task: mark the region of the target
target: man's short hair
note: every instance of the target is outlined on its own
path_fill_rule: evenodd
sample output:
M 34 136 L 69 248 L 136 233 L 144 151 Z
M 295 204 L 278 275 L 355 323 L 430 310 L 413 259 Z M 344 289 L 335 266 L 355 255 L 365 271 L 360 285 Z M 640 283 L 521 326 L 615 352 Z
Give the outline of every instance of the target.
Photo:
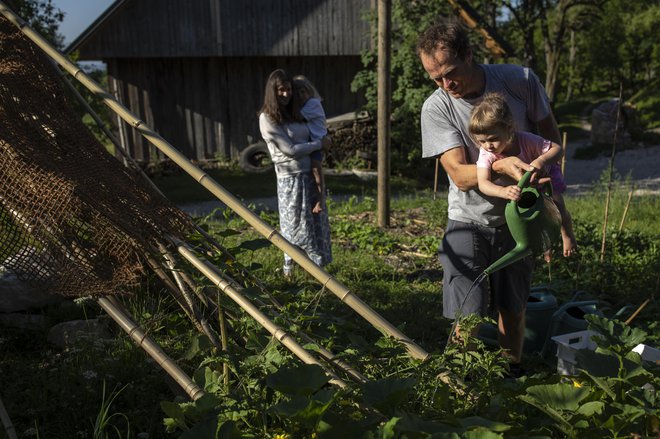
M 467 32 L 463 26 L 456 22 L 437 22 L 425 30 L 421 35 L 418 41 L 417 48 L 418 55 L 424 54 L 427 55 L 432 55 L 439 49 L 443 48 L 449 51 L 456 58 L 463 60 L 467 57 L 471 49 Z

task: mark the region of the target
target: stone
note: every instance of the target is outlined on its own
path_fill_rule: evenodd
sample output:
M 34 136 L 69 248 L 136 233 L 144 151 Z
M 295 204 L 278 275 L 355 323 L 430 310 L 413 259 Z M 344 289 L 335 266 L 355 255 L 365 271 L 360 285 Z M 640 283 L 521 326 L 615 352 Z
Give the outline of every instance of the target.
M 79 342 L 105 340 L 112 339 L 113 335 L 108 327 L 107 322 L 103 319 L 90 319 L 86 320 L 76 320 L 64 322 L 54 325 L 49 331 L 47 338 L 50 343 L 62 349 L 73 347 Z
M 615 130 L 617 138 L 617 145 L 626 145 L 631 143 L 631 136 L 629 126 L 634 118 L 632 113 L 633 109 L 625 104 L 621 106 L 621 113 L 618 119 L 618 130 L 617 127 L 617 110 L 619 107 L 619 98 L 614 98 L 600 105 L 593 110 L 591 114 L 591 130 L 590 139 L 592 145 L 612 146 L 614 140 Z

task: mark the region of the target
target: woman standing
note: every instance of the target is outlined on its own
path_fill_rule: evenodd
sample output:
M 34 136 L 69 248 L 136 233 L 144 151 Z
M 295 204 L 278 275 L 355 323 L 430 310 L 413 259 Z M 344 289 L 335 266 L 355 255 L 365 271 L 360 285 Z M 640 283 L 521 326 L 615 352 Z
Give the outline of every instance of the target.
M 326 139 L 311 141 L 309 128 L 301 115 L 292 90 L 293 79 L 282 69 L 277 69 L 270 74 L 265 87 L 264 102 L 259 115 L 259 122 L 261 134 L 267 145 L 276 171 L 280 230 L 284 238 L 303 249 L 311 260 L 320 266 L 330 263 L 332 259 L 327 209 L 313 214 L 313 209 L 320 195 L 312 175 L 310 153 L 321 149 Z M 283 271 L 285 276 L 290 276 L 293 269 L 293 260 L 285 253 Z

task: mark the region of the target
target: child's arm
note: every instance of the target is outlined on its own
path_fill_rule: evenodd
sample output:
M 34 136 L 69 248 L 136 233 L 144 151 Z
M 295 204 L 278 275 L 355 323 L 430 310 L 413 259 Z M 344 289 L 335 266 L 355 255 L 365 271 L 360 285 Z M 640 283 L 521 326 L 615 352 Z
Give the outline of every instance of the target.
M 560 158 L 562 153 L 562 149 L 560 145 L 551 141 L 551 145 L 549 149 L 534 160 L 529 164 L 538 170 L 542 170 L 546 165 L 551 164 L 555 162 Z
M 479 190 L 486 195 L 517 201 L 520 198 L 521 190 L 517 185 L 505 186 L 501 186 L 497 185 L 491 181 L 491 169 L 484 167 L 477 167 L 477 177 Z
M 326 116 L 320 100 L 316 98 L 309 98 L 301 110 L 301 113 L 307 122 L 310 133 L 310 138 L 313 140 L 318 140 L 326 136 L 328 132 L 327 127 Z

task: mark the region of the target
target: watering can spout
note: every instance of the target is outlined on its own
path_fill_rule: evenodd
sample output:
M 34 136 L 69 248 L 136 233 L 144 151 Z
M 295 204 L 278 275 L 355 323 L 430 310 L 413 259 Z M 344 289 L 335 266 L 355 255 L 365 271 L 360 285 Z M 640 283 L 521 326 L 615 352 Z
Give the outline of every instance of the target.
M 514 249 L 510 251 L 492 264 L 484 270 L 485 274 L 489 275 L 499 270 L 532 254 L 531 249 L 526 246 L 522 245 L 517 245 Z

